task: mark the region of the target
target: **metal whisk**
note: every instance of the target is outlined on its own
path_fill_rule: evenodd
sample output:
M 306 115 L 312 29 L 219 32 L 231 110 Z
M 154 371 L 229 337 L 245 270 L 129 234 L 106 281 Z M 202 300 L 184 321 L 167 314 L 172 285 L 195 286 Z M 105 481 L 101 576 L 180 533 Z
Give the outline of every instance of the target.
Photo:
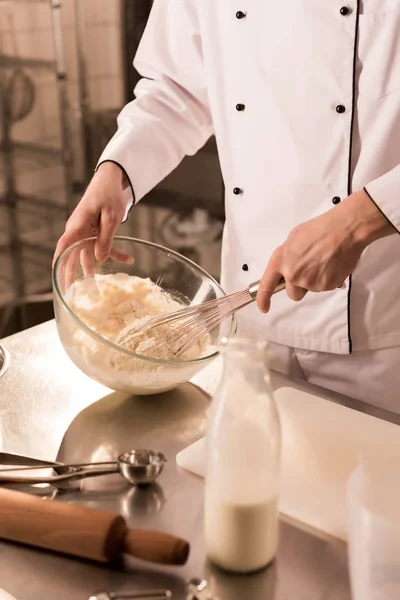
M 135 336 L 139 337 L 151 330 L 164 325 L 169 325 L 168 330 L 163 330 L 159 340 L 157 335 L 154 336 L 154 342 L 151 346 L 151 353 L 162 359 L 168 354 L 172 354 L 176 357 L 180 356 L 205 335 L 210 332 L 223 321 L 231 316 L 237 311 L 256 300 L 260 280 L 251 284 L 248 288 L 238 291 L 217 299 L 208 301 L 200 305 L 186 308 L 166 314 L 151 318 L 144 324 L 140 328 L 129 326 L 122 331 L 117 342 L 122 348 L 126 343 L 131 343 Z M 274 294 L 285 289 L 285 282 L 282 277 L 272 294 Z

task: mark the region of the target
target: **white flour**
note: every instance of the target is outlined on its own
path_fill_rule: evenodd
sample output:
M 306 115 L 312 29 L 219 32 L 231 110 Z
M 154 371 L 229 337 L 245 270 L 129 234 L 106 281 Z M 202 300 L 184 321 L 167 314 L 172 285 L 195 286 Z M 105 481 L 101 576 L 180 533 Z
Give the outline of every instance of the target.
M 149 279 L 119 273 L 106 275 L 96 275 L 94 279 L 78 280 L 68 291 L 65 297 L 66 302 L 76 316 L 85 324 L 104 338 L 118 345 L 121 332 L 128 327 L 138 327 L 152 317 L 168 313 L 181 309 L 182 305 Z M 187 381 L 198 369 L 192 365 L 164 365 L 133 358 L 96 341 L 77 325 L 73 332 L 69 331 L 67 336 L 73 340 L 66 348 L 71 357 L 83 371 L 114 389 L 128 389 L 135 393 L 153 393 L 171 388 L 183 381 Z M 168 324 L 126 340 L 121 347 L 144 356 L 158 358 L 154 343 L 157 339 L 163 341 L 164 359 L 174 360 L 174 355 L 167 343 Z M 192 360 L 210 354 L 210 338 L 206 336 L 180 356 L 177 360 Z M 71 320 L 70 327 L 75 327 Z

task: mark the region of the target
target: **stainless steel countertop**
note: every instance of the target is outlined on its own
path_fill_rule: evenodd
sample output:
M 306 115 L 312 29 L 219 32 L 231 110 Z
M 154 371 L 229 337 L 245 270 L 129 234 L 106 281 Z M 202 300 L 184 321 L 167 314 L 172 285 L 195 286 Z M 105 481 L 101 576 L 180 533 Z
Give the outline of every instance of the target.
M 168 461 L 157 485 L 143 489 L 126 487 L 118 475 L 86 480 L 80 489 L 58 494 L 56 500 L 79 503 L 123 513 L 132 527 L 153 528 L 168 531 L 190 540 L 192 549 L 188 563 L 183 567 L 162 567 L 126 558 L 117 566 L 109 567 L 7 543 L 0 542 L 0 586 L 20 600 L 85 600 L 96 590 L 107 589 L 111 591 L 160 587 L 172 589 L 174 600 L 185 600 L 185 578 L 206 576 L 221 600 L 350 600 L 347 566 L 346 548 L 343 543 L 307 530 L 297 523 L 281 522 L 279 556 L 271 568 L 250 576 L 236 576 L 223 573 L 206 564 L 202 534 L 203 480 L 178 469 L 175 460 L 176 453 L 203 435 L 209 397 L 218 381 L 221 363 L 217 360 L 189 383 L 176 390 L 159 396 L 135 397 L 112 391 L 90 380 L 75 367 L 63 350 L 58 338 L 55 323 L 51 321 L 3 340 L 11 355 L 9 370 L 0 381 L 0 450 L 67 462 L 98 460 L 113 457 L 132 448 L 147 447 L 164 452 Z M 339 396 L 321 392 L 325 398 L 400 424 L 400 417 Z M 287 379 L 274 374 L 274 387 L 286 384 Z M 51 496 L 51 490 L 30 488 L 31 493 Z M 314 389 L 299 382 L 296 387 Z

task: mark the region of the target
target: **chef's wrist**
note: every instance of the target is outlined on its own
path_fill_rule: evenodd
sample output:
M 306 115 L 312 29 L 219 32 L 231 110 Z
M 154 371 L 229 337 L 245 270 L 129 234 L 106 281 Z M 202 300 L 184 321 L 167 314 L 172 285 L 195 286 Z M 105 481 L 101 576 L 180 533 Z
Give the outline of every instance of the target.
M 119 183 L 124 191 L 129 185 L 129 181 L 124 170 L 121 165 L 116 162 L 110 160 L 106 160 L 99 165 L 96 172 L 101 177 L 105 177 L 108 179 L 112 179 L 115 184 Z
M 363 189 L 352 194 L 343 201 L 341 208 L 347 211 L 352 223 L 353 234 L 355 243 L 366 247 L 375 241 L 382 238 L 395 233 L 395 231 L 392 225 L 376 205 L 364 189 Z

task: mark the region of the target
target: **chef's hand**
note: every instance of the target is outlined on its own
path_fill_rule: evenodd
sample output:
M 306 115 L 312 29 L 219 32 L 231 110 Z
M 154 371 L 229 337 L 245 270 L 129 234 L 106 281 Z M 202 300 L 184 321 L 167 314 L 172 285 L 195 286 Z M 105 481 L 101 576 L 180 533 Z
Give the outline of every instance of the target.
M 263 275 L 257 296 L 257 305 L 262 312 L 268 312 L 272 294 L 281 277 L 285 278 L 288 297 L 295 301 L 301 301 L 308 291 L 320 292 L 336 289 L 342 285 L 355 268 L 364 249 L 375 240 L 395 233 L 395 229 L 379 210 L 364 190 L 351 195 L 326 213 L 294 228 L 284 243 L 275 250 Z
M 65 232 L 59 240 L 54 254 L 53 265 L 60 253 L 72 244 L 84 238 L 96 236 L 96 241 L 94 245 L 94 253 L 97 260 L 104 261 L 111 256 L 120 262 L 133 263 L 132 257 L 113 246 L 113 239 L 118 227 L 121 223 L 126 209 L 126 202 L 123 191 L 128 184 L 121 168 L 113 162 L 106 162 L 101 164 L 92 179 L 83 197 L 66 224 Z

